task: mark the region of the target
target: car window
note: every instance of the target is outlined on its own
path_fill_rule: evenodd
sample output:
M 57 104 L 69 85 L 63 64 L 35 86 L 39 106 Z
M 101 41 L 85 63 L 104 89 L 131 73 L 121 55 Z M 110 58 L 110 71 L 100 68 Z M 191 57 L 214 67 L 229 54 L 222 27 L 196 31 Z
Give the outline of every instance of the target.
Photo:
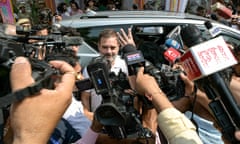
M 99 26 L 94 27 L 82 28 L 78 28 L 77 31 L 81 33 L 81 35 L 86 43 L 91 46 L 91 47 L 97 51 L 98 51 L 97 47 L 98 37 L 100 33 L 103 29 L 107 29 L 111 28 L 117 31 L 120 31 L 120 28 L 123 28 L 127 33 L 127 29 L 132 26 L 130 25 L 114 25 L 110 26 L 103 26 L 97 27 Z
M 153 24 L 149 24 L 143 23 L 145 24 L 136 24 L 138 25 L 133 24 L 119 25 L 101 26 L 91 27 L 77 28 L 77 31 L 81 33 L 81 35 L 86 43 L 90 45 L 91 47 L 97 51 L 98 51 L 97 47 L 98 37 L 100 33 L 103 29 L 111 28 L 117 30 L 115 31 L 120 31 L 120 28 L 123 28 L 127 33 L 127 29 L 130 27 L 132 28 L 132 32 L 134 37 L 134 39 L 136 42 L 144 40 L 149 40 L 155 42 L 156 39 L 160 40 L 157 42 L 161 42 L 164 43 L 165 37 L 169 32 L 175 28 L 178 24 L 160 24 L 162 25 L 157 24 L 151 25 Z M 203 28 L 201 27 L 200 27 L 201 29 Z
M 83 67 L 87 66 L 92 59 L 100 55 L 99 54 L 99 53 L 89 45 L 83 40 L 82 44 L 81 44 L 79 49 L 78 54 L 77 54 L 80 59 L 79 60 L 82 67 Z

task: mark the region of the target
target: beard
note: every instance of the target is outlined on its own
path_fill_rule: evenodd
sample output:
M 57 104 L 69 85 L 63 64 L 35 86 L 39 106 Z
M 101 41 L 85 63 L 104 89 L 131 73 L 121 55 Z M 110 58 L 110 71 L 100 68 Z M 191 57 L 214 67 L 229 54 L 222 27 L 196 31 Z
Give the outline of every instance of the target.
M 102 56 L 105 58 L 112 66 L 114 62 L 117 56 L 118 55 L 112 55 L 106 54 Z

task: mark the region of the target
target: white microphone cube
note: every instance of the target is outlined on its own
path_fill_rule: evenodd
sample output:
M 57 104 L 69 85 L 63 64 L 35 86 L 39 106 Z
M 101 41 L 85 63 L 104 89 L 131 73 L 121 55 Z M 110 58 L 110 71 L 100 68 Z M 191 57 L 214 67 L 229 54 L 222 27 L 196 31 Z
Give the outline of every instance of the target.
M 188 50 L 186 52 L 180 59 L 180 60 L 187 75 L 190 80 L 196 80 L 214 73 L 237 64 L 237 61 L 229 47 L 227 45 L 222 36 L 218 36 L 220 37 L 215 38 L 199 44 L 192 47 Z

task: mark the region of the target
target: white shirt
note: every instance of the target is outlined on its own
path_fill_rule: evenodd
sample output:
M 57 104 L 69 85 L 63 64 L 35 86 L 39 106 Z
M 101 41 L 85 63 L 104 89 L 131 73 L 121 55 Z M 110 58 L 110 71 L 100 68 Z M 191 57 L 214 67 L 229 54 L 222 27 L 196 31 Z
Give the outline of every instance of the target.
M 80 136 L 83 136 L 85 134 L 87 130 L 90 126 L 91 125 L 91 121 L 84 115 L 83 106 L 81 102 L 82 101 L 77 101 L 73 95 L 72 97 L 72 101 L 71 103 L 65 112 L 63 116 L 64 120 L 65 118 L 77 132 Z
M 113 66 L 111 67 L 110 71 L 115 73 L 117 76 L 121 69 L 122 71 L 123 72 L 128 75 L 128 71 L 126 63 L 120 56 L 117 56 L 115 60 L 115 62 Z M 90 89 L 92 90 L 88 90 L 85 92 L 90 92 L 91 94 L 90 105 L 91 103 L 90 108 L 91 110 L 90 111 L 94 112 L 99 105 L 100 105 L 102 101 L 102 97 L 101 95 L 97 95 L 95 91 L 95 89 Z M 89 78 L 89 76 L 86 68 L 84 68 L 83 73 L 83 75 L 85 78 Z

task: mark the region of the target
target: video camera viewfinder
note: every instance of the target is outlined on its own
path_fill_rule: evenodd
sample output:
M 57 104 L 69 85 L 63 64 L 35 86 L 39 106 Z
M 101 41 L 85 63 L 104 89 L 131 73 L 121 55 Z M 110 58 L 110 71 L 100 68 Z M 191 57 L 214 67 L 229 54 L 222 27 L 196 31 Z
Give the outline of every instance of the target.
M 90 78 L 91 78 L 92 83 L 95 89 L 97 94 L 103 94 L 108 93 L 109 89 L 110 91 L 109 75 L 108 77 L 109 72 L 108 68 L 107 64 L 108 65 L 106 60 L 103 60 L 105 59 L 101 57 L 97 57 L 92 63 L 91 62 L 87 68 L 88 73 Z

